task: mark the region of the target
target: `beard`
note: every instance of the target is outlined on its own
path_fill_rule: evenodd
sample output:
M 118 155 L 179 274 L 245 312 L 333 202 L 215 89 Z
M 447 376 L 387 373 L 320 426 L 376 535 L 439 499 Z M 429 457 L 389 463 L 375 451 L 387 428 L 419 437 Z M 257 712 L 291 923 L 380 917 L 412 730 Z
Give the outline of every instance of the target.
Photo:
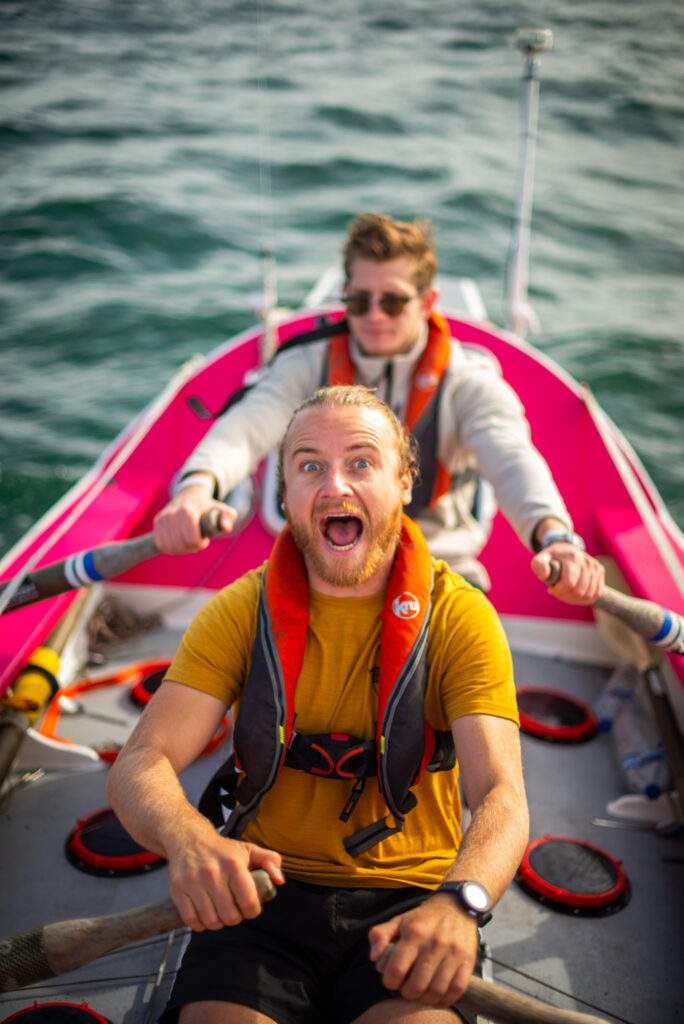
M 334 586 L 347 587 L 358 585 L 370 578 L 385 559 L 389 550 L 395 551 L 401 535 L 402 506 L 400 502 L 373 525 L 364 510 L 349 502 L 322 503 L 313 510 L 310 520 L 306 522 L 297 520 L 292 517 L 285 501 L 283 506 L 286 518 L 296 544 L 304 557 L 312 566 L 323 581 Z M 319 533 L 318 524 L 328 511 L 357 518 L 362 523 L 362 537 L 368 542 L 365 556 L 360 560 L 351 549 L 349 559 L 342 560 L 330 556 Z

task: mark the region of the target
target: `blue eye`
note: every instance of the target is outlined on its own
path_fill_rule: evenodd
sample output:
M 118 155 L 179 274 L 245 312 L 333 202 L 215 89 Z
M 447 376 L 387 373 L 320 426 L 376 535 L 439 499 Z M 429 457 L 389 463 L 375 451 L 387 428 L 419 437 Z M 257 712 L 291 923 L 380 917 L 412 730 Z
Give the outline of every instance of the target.
M 370 467 L 370 460 L 361 457 L 356 460 L 355 465 L 357 468 L 364 469 Z
M 302 467 L 303 472 L 308 473 L 316 472 L 319 468 L 319 464 L 312 461 L 308 461 L 303 464 Z

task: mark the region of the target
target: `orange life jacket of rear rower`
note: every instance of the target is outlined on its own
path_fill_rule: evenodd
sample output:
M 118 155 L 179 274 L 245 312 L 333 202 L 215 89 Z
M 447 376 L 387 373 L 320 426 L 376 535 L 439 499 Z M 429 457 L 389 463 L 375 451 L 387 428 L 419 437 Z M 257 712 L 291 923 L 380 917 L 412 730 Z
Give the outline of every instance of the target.
M 413 372 L 404 422 L 418 444 L 421 474 L 414 490 L 412 502 L 405 511 L 413 518 L 422 509 L 434 504 L 441 496 L 450 490 L 451 480 L 449 471 L 437 460 L 439 399 L 445 372 L 448 366 L 451 350 L 450 332 L 445 319 L 433 313 L 428 321 L 428 338 L 426 346 Z M 327 385 L 355 384 L 355 370 L 350 351 L 349 332 L 330 337 L 327 360 Z

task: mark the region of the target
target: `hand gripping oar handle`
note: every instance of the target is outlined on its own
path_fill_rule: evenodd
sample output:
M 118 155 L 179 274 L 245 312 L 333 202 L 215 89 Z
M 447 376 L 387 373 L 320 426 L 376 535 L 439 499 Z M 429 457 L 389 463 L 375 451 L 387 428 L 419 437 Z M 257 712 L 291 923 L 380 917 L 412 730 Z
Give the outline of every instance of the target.
M 162 553 L 155 543 L 153 532 L 136 538 L 116 542 L 72 555 L 62 561 L 36 570 L 26 576 L 3 610 L 3 614 L 60 594 L 118 576 L 136 565 Z M 219 509 L 215 508 L 204 514 L 200 521 L 200 529 L 203 537 L 211 538 L 222 534 Z M 14 582 L 10 580 L 0 584 L 0 595 Z
M 494 1024 L 607 1024 L 605 1019 L 577 1012 L 557 1008 L 528 996 L 523 995 L 500 985 L 472 976 L 462 997 L 454 1004 L 456 1008 L 483 1017 Z M 394 944 L 390 942 L 375 966 L 382 973 L 393 950 Z
M 0 991 L 8 992 L 76 969 L 115 949 L 183 926 L 183 921 L 171 898 L 107 916 L 61 921 L 0 941 Z M 262 904 L 276 895 L 275 887 L 266 871 L 257 868 L 252 873 Z
M 651 643 L 678 654 L 684 654 L 684 618 L 677 613 L 664 608 L 653 602 L 629 596 L 606 585 L 601 595 L 595 602 L 593 606 L 611 614 L 626 624 L 636 633 L 644 637 Z M 545 581 L 547 586 L 553 586 L 561 577 L 561 564 L 552 559 L 549 575 Z

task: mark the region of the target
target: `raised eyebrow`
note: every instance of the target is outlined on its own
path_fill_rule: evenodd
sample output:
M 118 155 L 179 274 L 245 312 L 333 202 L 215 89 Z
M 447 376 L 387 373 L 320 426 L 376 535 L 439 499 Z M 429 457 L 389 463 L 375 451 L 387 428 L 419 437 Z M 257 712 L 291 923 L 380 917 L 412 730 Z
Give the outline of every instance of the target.
M 291 458 L 293 459 L 305 455 L 321 458 L 325 457 L 324 452 L 316 447 L 303 444 L 297 447 L 292 451 Z M 373 441 L 365 441 L 363 442 L 356 442 L 351 444 L 346 447 L 345 451 L 349 452 L 368 451 L 377 453 L 381 451 L 381 446 Z
M 362 442 L 358 442 L 348 445 L 345 451 L 352 452 L 368 450 L 376 453 L 382 451 L 381 445 L 373 441 L 366 441 Z
M 321 451 L 315 447 L 306 445 L 300 445 L 292 451 L 290 458 L 294 459 L 304 455 L 320 458 L 322 455 Z

